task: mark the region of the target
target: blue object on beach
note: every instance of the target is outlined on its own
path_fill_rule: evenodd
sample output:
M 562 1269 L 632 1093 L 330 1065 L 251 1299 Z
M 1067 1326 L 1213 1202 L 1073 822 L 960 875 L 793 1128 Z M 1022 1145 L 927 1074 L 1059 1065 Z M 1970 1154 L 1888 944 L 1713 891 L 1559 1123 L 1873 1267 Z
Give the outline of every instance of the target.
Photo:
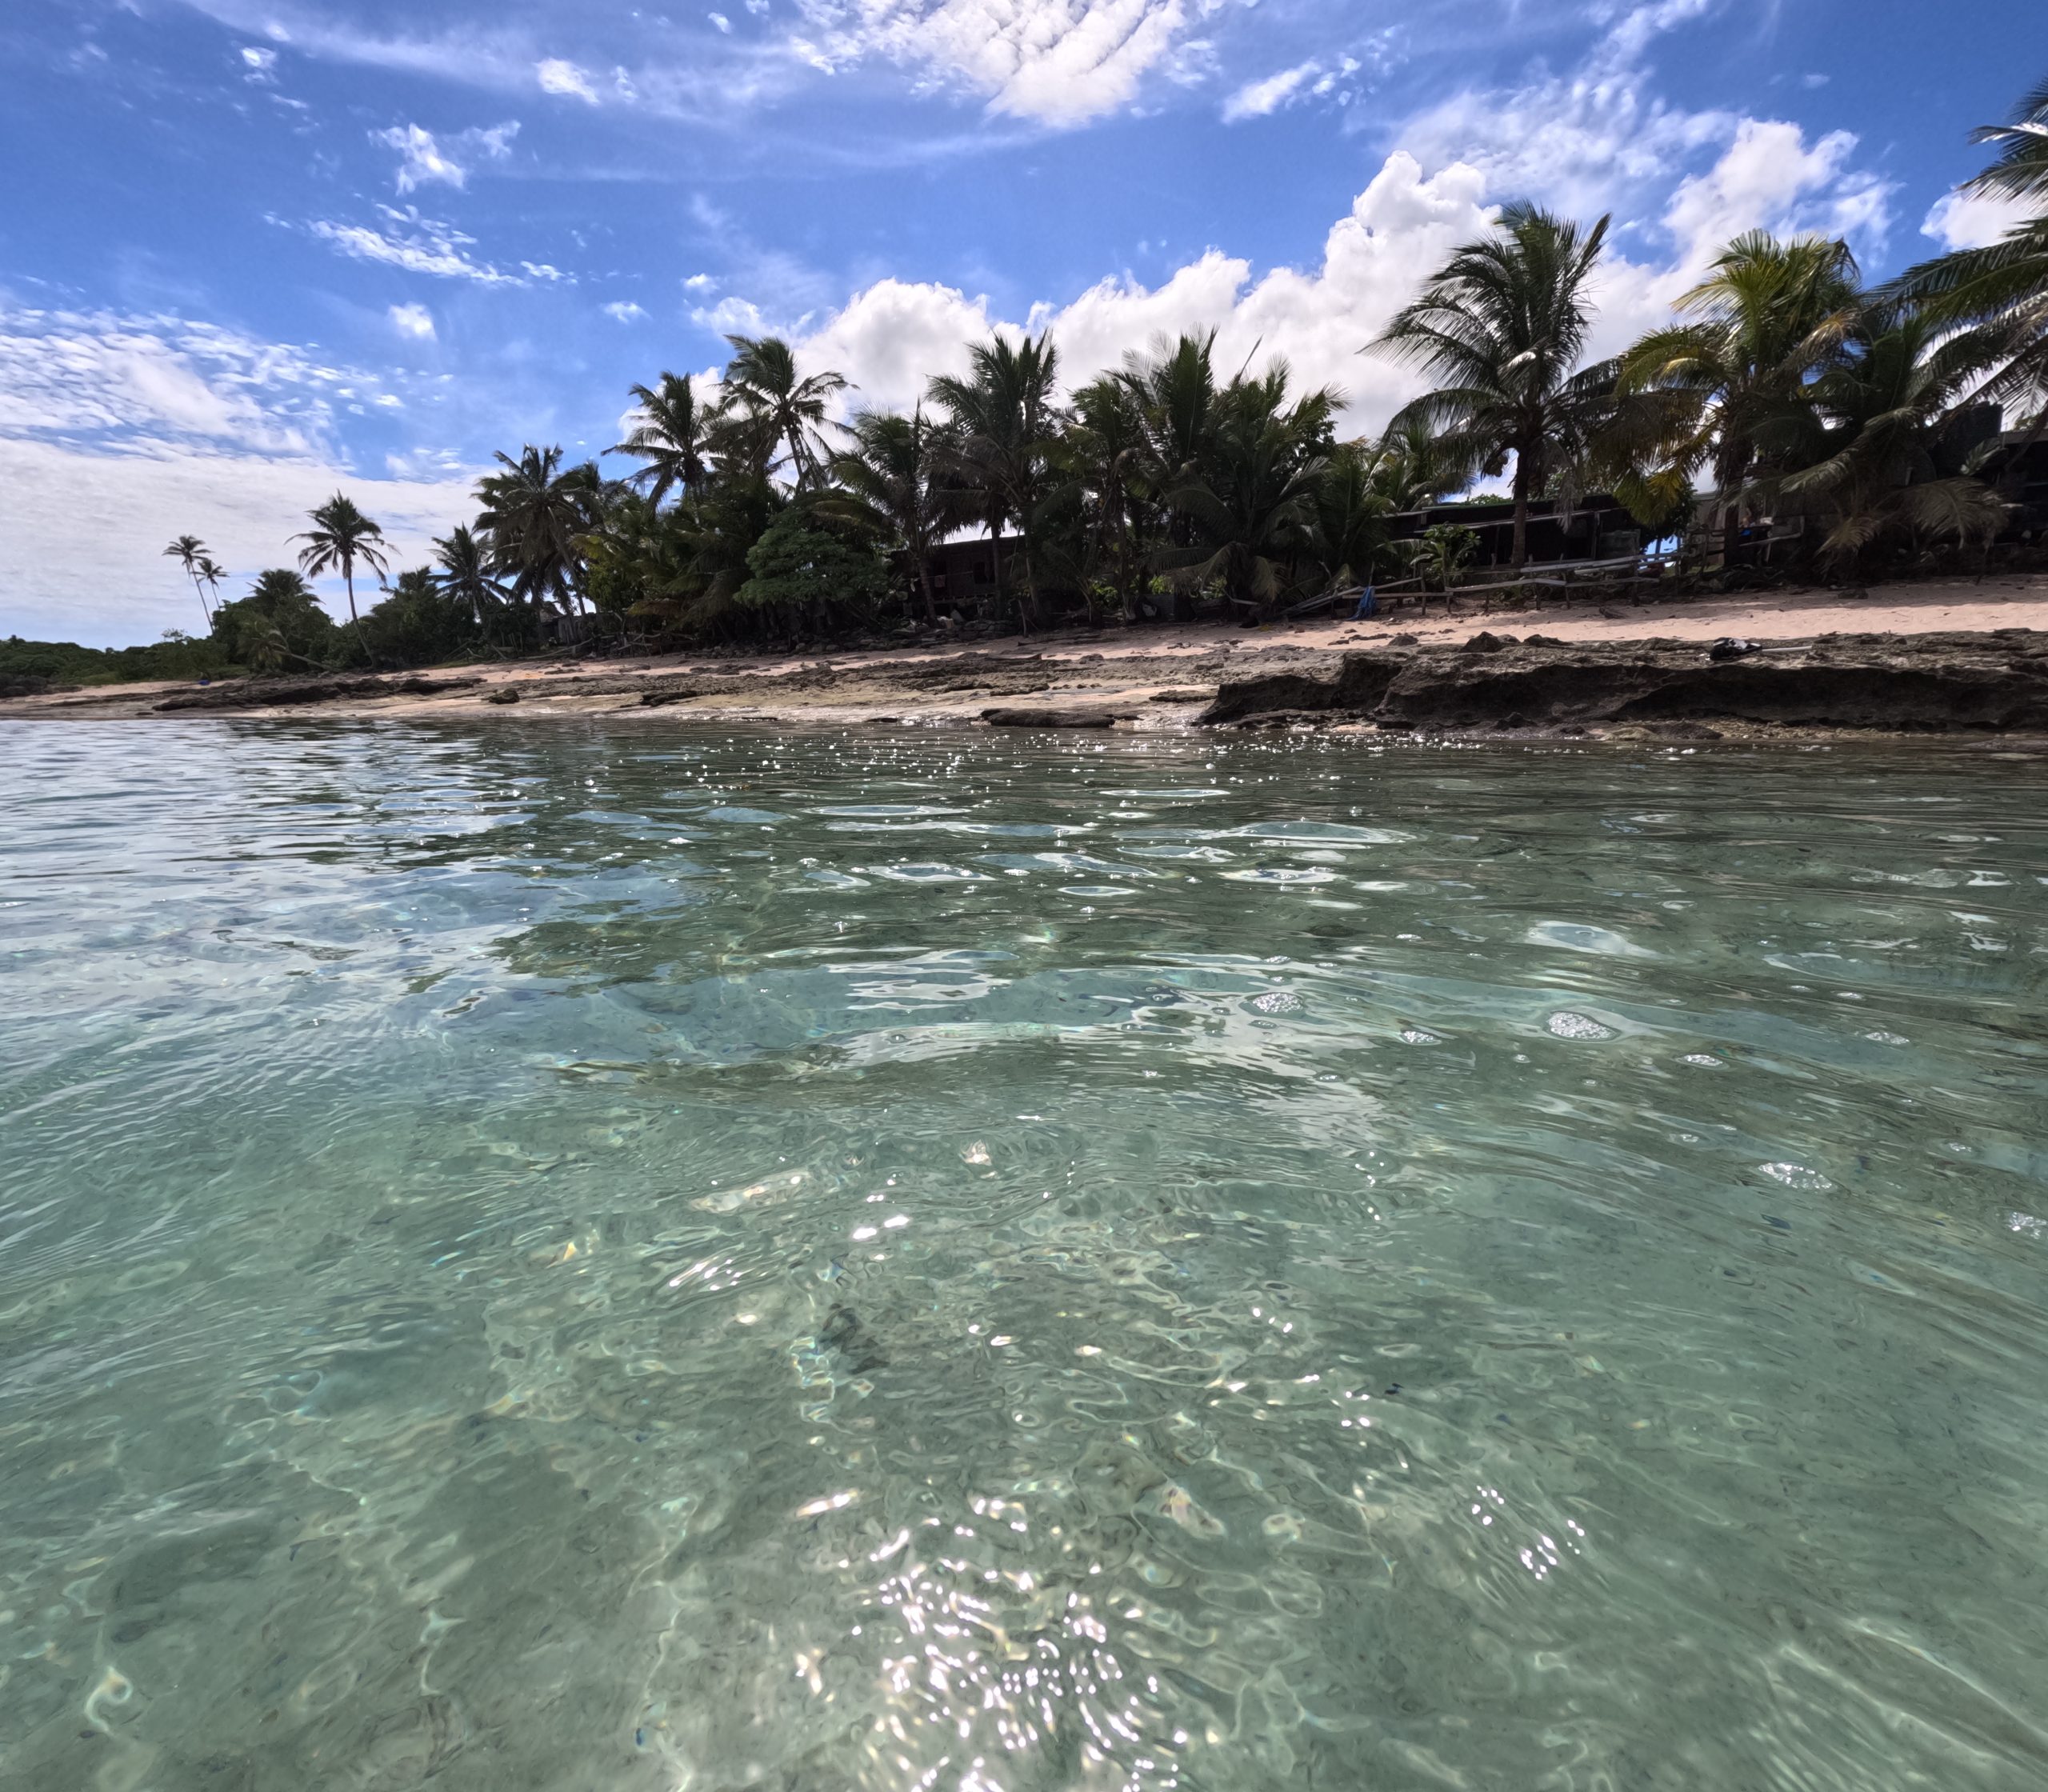
M 1370 619 L 1376 614 L 1377 607 L 1374 588 L 1369 584 L 1362 593 L 1351 618 L 1354 622 Z

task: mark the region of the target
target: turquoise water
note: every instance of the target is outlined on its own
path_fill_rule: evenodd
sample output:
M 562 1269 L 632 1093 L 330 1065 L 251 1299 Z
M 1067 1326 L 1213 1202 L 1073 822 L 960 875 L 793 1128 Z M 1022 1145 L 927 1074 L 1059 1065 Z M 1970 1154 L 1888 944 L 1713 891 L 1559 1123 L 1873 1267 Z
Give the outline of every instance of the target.
M 702 735 L 674 728 L 296 726 L 7 724 L 0 858 L 0 1784 L 46 1792 L 349 1792 L 1334 1788 L 2020 1788 L 2048 1783 L 2048 763 L 1969 752 L 1382 750 L 1334 740 Z

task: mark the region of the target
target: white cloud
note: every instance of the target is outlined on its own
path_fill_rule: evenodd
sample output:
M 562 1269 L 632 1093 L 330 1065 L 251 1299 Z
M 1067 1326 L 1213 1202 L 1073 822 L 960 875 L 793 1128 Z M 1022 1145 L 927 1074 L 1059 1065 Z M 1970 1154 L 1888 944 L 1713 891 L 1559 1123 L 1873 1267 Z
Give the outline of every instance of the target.
M 440 149 L 433 134 L 417 125 L 407 125 L 371 133 L 373 139 L 397 150 L 402 158 L 395 180 L 400 194 L 412 192 L 422 184 L 438 182 L 461 188 L 466 184 L 466 170 Z
M 239 581 L 263 566 L 287 563 L 306 510 L 342 487 L 393 534 L 402 562 L 423 554 L 426 538 L 466 511 L 467 474 L 405 482 L 359 478 L 342 465 L 334 447 L 334 414 L 359 402 L 389 410 L 400 400 L 371 374 L 330 365 L 307 351 L 170 315 L 60 312 L 0 307 L 0 489 L 7 491 L 11 562 L 0 584 L 0 632 L 111 644 L 153 638 L 166 628 L 200 626 L 188 589 L 163 576 L 162 542 L 186 530 L 200 534 Z
M 1222 108 L 1222 117 L 1227 123 L 1270 115 L 1297 95 L 1309 81 L 1321 72 L 1318 63 L 1310 61 L 1245 86 L 1230 96 Z
M 732 29 L 730 19 L 726 15 L 715 10 L 706 13 L 706 18 L 721 33 L 730 34 Z
M 552 94 L 578 98 L 592 105 L 598 104 L 598 96 L 587 74 L 574 63 L 558 58 L 548 58 L 538 62 L 534 71 L 542 90 Z
M 699 273 L 686 278 L 682 283 L 686 290 L 694 292 L 706 292 L 714 289 L 719 282 L 709 274 Z
M 187 531 L 199 535 L 232 575 L 222 596 L 240 596 L 258 570 L 294 563 L 292 535 L 306 527 L 306 512 L 342 489 L 382 525 L 392 546 L 394 570 L 430 558 L 433 538 L 472 512 L 471 475 L 420 481 L 369 478 L 327 461 L 204 451 L 101 454 L 65 444 L 0 436 L 0 483 L 10 493 L 10 569 L 0 594 L 0 633 L 114 646 L 154 639 L 171 627 L 200 633 L 204 621 L 176 562 L 161 557 L 163 543 Z
M 241 51 L 242 61 L 254 76 L 259 77 L 269 74 L 274 70 L 278 60 L 278 54 L 273 50 L 245 46 Z
M 1143 77 L 1168 58 L 1186 33 L 1190 10 L 1214 11 L 1213 0 L 798 0 L 799 10 L 814 36 L 790 40 L 794 53 L 827 72 L 869 57 L 882 57 L 923 70 L 935 86 L 962 81 L 987 97 L 992 111 L 1054 125 L 1077 125 L 1130 102 Z
M 431 314 L 424 305 L 414 302 L 391 305 L 388 314 L 392 325 L 400 335 L 413 340 L 433 340 L 436 334 L 435 326 Z
M 605 314 L 621 323 L 630 323 L 645 319 L 649 314 L 638 302 L 629 301 L 615 301 L 606 304 L 602 308 Z
M 457 157 L 481 155 L 494 160 L 506 159 L 521 126 L 515 120 L 487 130 L 471 129 L 462 132 L 443 146 L 433 133 L 414 123 L 372 132 L 371 140 L 398 151 L 402 159 L 395 182 L 400 194 L 410 193 L 425 184 L 437 182 L 461 189 L 466 186 L 469 167 Z
M 1928 213 L 1921 226 L 1922 234 L 1935 240 L 1946 251 L 1988 246 L 2000 241 L 2009 231 L 2032 219 L 2035 209 L 2022 201 L 1998 197 L 1970 195 L 1956 190 L 1944 196 Z
M 388 227 L 382 230 L 325 220 L 314 221 L 306 226 L 310 232 L 354 258 L 372 261 L 438 278 L 468 279 L 484 284 L 520 284 L 518 277 L 473 259 L 465 252 L 476 240 L 444 222 L 423 218 L 415 208 L 378 207 Z

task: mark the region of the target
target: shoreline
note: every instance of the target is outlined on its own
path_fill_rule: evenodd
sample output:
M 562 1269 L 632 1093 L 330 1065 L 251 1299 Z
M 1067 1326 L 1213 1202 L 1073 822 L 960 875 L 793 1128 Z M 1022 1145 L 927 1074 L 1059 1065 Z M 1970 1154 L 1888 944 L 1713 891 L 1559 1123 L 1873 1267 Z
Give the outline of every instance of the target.
M 2048 734 L 2048 574 L 1936 582 L 1863 594 L 1822 590 L 1604 605 L 1395 612 L 1366 622 L 1244 630 L 1160 625 L 779 657 L 634 656 L 590 664 L 537 662 L 444 667 L 399 674 L 109 686 L 0 701 L 0 719 L 457 719 L 622 716 L 799 726 L 1090 727 L 1147 732 L 1209 725 L 1594 738 L 1808 734 Z M 1750 642 L 1754 650 L 1722 662 L 1709 659 L 1710 644 L 1726 637 Z

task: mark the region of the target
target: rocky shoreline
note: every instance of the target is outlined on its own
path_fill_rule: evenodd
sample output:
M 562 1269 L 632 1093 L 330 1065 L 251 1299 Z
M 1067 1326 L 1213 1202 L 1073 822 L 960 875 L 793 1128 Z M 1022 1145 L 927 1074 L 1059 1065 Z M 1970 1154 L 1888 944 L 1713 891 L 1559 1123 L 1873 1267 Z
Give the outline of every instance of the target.
M 1456 639 L 1356 636 L 1306 644 L 1246 637 L 1102 652 L 1081 641 L 1026 648 L 866 654 L 798 662 L 470 667 L 421 674 L 234 680 L 202 687 L 118 687 L 0 702 L 0 718 L 480 720 L 569 718 L 792 726 L 983 726 L 1013 730 L 1341 729 L 1393 734 L 1699 739 L 1805 733 L 2048 736 L 2048 629 L 2005 628 L 1906 634 L 1859 632 L 1723 642 L 1670 636 L 1594 641 L 1481 630 Z

